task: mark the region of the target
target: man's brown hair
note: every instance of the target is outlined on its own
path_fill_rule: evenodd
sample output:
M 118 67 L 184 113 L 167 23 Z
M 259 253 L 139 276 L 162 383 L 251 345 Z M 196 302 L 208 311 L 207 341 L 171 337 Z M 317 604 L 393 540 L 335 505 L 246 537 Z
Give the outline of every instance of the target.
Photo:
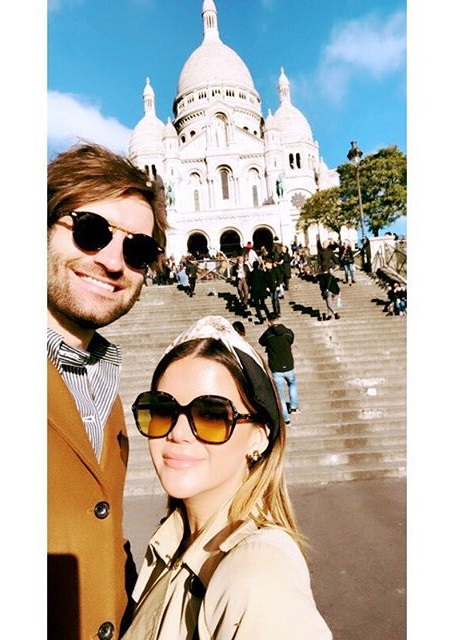
M 114 153 L 106 148 L 96 144 L 80 143 L 57 155 L 48 165 L 47 186 L 48 228 L 65 212 L 69 212 L 89 202 L 111 198 L 118 198 L 139 193 L 150 205 L 154 216 L 154 225 L 152 236 L 160 246 L 165 247 L 167 223 L 164 188 L 162 180 L 159 176 L 149 176 L 125 157 Z

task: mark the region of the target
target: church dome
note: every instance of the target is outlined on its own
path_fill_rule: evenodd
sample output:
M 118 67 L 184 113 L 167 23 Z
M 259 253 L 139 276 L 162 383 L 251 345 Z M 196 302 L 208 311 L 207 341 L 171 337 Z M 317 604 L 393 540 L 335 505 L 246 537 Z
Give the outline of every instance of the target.
M 274 115 L 275 122 L 280 130 L 285 141 L 300 141 L 313 142 L 313 137 L 311 127 L 308 121 L 298 108 L 292 105 L 290 95 L 290 84 L 282 68 L 278 83 L 278 87 L 280 100 L 280 105 Z
M 226 45 L 220 39 L 217 24 L 217 11 L 213 0 L 203 0 L 203 12 L 204 38 L 202 43 L 189 57 L 183 67 L 179 78 L 177 91 L 178 95 L 184 94 L 195 88 L 208 86 L 215 83 L 243 87 L 255 92 L 255 89 L 251 75 L 246 65 L 236 52 Z
M 179 77 L 177 94 L 185 94 L 194 88 L 207 86 L 211 84 L 225 84 L 242 87 L 255 91 L 253 80 L 247 67 L 238 54 L 219 40 L 217 41 L 205 41 L 190 55 L 183 68 Z
M 151 86 L 148 78 L 143 92 L 144 108 L 144 116 L 138 123 L 133 130 L 130 140 L 129 147 L 129 154 L 133 157 L 137 155 L 157 151 L 162 153 L 162 140 L 165 129 L 164 123 L 156 116 L 155 107 L 154 92 Z

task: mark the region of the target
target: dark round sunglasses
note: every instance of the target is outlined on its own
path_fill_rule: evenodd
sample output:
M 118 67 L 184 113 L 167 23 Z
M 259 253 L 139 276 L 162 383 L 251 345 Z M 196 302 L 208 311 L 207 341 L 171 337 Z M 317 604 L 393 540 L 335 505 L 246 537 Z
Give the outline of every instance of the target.
M 123 242 L 123 254 L 126 264 L 130 267 L 138 270 L 145 269 L 151 264 L 157 261 L 158 257 L 164 253 L 164 249 L 149 235 L 138 233 L 133 233 L 123 228 L 111 224 L 102 216 L 96 213 L 84 211 L 76 211 L 63 214 L 72 217 L 73 223 L 72 232 L 74 241 L 79 248 L 87 252 L 96 252 L 107 246 L 112 240 L 114 231 L 119 230 L 127 234 Z
M 240 414 L 229 399 L 215 395 L 203 395 L 195 398 L 185 406 L 180 405 L 174 397 L 168 393 L 157 391 L 149 391 L 139 394 L 132 406 L 132 410 L 138 430 L 144 436 L 151 439 L 166 437 L 174 427 L 181 413 L 186 416 L 190 427 L 195 437 L 202 442 L 209 444 L 222 444 L 229 440 L 234 430 L 236 424 L 240 422 L 259 421 L 259 416 L 255 414 Z

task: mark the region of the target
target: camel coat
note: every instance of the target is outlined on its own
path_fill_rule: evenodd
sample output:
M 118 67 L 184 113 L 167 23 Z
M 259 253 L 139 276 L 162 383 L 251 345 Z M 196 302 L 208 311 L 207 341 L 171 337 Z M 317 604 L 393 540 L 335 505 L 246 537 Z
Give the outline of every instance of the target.
M 254 521 L 248 520 L 236 528 L 228 525 L 228 504 L 221 508 L 180 558 L 176 557 L 184 532 L 182 517 L 178 511 L 173 512 L 150 539 L 146 554 L 133 595 L 137 605 L 132 624 L 122 640 L 332 640 L 332 634 L 316 606 L 311 588 L 308 567 L 300 549 L 286 531 L 278 527 L 266 527 L 258 529 Z
M 127 604 L 125 581 L 125 568 L 127 559 L 122 532 L 123 492 L 128 453 L 128 441 L 121 400 L 116 399 L 104 429 L 104 442 L 100 464 L 96 458 L 72 395 L 54 366 L 49 361 L 48 366 L 48 606 L 48 638 L 61 640 L 118 639 L 121 620 Z

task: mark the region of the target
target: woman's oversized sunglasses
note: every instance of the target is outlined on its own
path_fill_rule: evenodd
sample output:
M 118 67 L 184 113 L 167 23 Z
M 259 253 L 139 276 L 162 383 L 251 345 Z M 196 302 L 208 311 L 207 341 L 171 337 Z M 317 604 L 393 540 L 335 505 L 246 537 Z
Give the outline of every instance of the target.
M 62 214 L 71 216 L 73 221 L 72 233 L 74 242 L 82 250 L 88 252 L 96 252 L 107 246 L 113 238 L 113 232 L 118 230 L 123 231 L 126 235 L 123 242 L 123 254 L 126 264 L 130 267 L 138 270 L 147 268 L 151 264 L 157 261 L 158 257 L 164 253 L 164 249 L 149 235 L 138 233 L 133 233 L 123 228 L 111 224 L 102 216 L 96 213 L 84 211 L 75 211 Z
M 132 406 L 132 410 L 138 430 L 144 436 L 151 439 L 166 437 L 174 427 L 181 413 L 186 416 L 192 432 L 196 438 L 202 442 L 210 444 L 222 444 L 229 440 L 237 423 L 261 420 L 257 414 L 239 414 L 230 399 L 215 395 L 203 395 L 195 398 L 185 406 L 180 405 L 172 395 L 159 391 L 150 391 L 139 394 Z

